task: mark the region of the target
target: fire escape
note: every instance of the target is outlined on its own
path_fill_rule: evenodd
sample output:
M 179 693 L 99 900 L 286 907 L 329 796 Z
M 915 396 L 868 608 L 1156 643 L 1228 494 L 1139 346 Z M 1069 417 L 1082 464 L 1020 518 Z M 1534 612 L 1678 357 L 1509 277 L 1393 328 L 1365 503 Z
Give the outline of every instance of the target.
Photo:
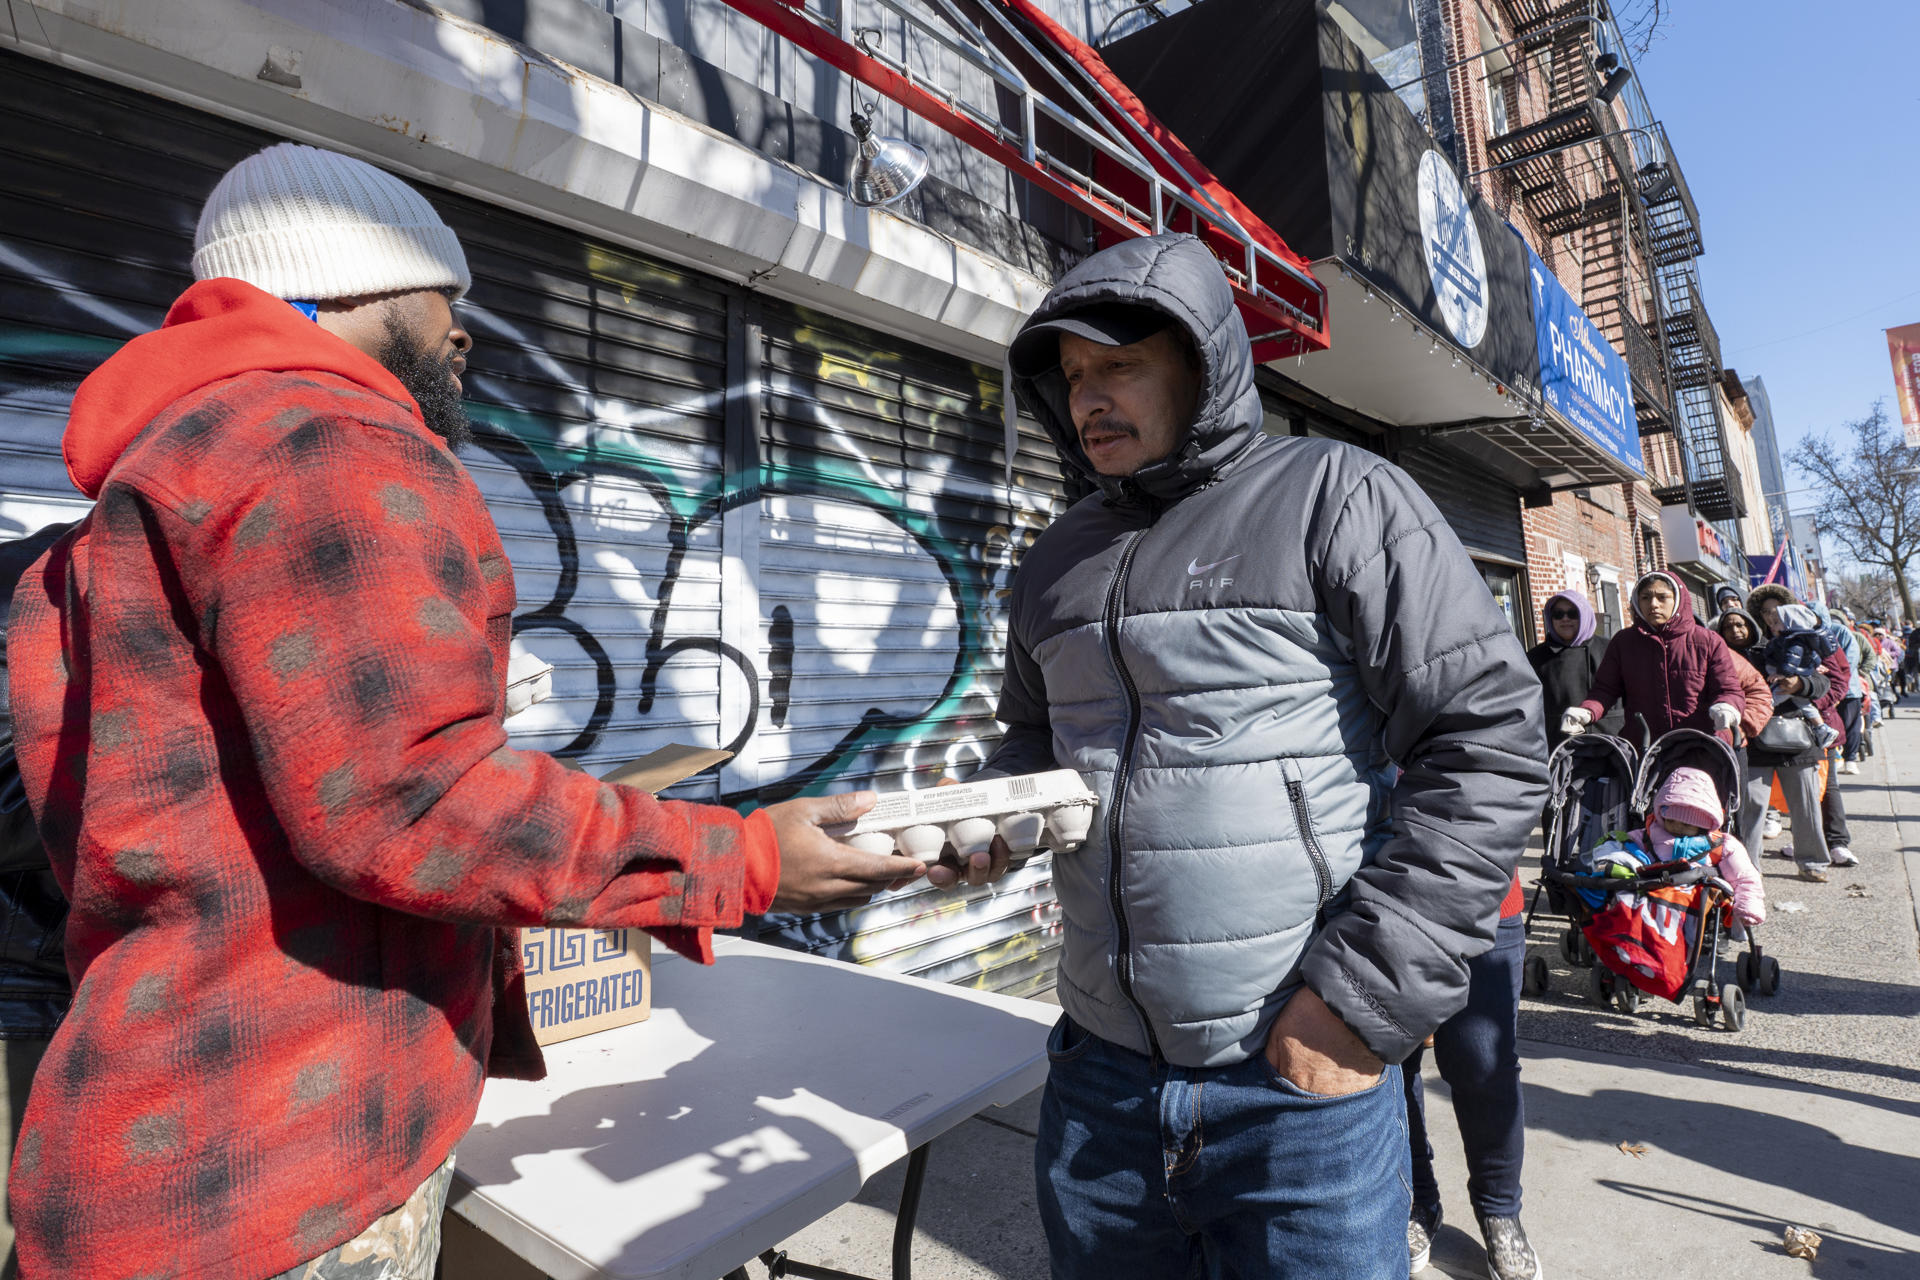
M 1657 499 L 1664 504 L 1686 503 L 1709 520 L 1732 520 L 1744 514 L 1744 502 L 1713 389 L 1720 373 L 1718 343 L 1700 298 L 1697 261 L 1701 248 L 1698 213 L 1661 127 L 1632 128 L 1615 102 L 1626 77 L 1616 55 L 1603 51 L 1601 9 L 1593 0 L 1500 0 L 1515 37 L 1514 75 L 1493 89 L 1505 96 L 1511 126 L 1486 142 L 1491 165 L 1503 173 L 1515 196 L 1546 236 L 1575 253 L 1581 265 L 1583 309 L 1620 352 L 1629 370 L 1637 419 Z

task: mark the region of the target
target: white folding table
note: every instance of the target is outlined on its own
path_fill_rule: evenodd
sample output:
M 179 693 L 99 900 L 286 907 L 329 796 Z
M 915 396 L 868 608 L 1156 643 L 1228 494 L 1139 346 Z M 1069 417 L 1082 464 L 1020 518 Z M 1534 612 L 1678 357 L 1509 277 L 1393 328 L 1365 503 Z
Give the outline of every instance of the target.
M 759 1257 L 774 1275 L 839 1277 L 842 1273 L 786 1259 L 771 1247 L 852 1199 L 869 1176 L 910 1156 L 894 1242 L 895 1280 L 909 1280 L 911 1239 L 928 1142 L 989 1105 L 1008 1105 L 1044 1083 L 1045 1037 L 1059 1011 L 1039 1003 L 960 989 L 725 937 L 711 968 L 668 956 L 655 958 L 655 1007 L 650 1021 L 550 1046 L 545 1081 L 488 1081 L 474 1127 L 458 1147 L 450 1210 L 555 1280 L 707 1279 L 747 1276 L 746 1263 Z

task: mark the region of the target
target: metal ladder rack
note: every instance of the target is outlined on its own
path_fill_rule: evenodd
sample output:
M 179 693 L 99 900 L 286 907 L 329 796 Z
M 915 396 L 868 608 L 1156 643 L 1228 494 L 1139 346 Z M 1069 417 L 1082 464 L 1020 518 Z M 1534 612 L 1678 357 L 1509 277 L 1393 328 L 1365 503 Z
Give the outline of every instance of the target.
M 1206 183 L 1132 116 L 1098 80 L 1051 42 L 1045 52 L 1019 28 L 1002 0 L 980 0 L 968 6 L 982 21 L 972 21 L 955 0 L 926 0 L 937 21 L 904 0 L 867 0 L 986 76 L 1015 103 L 1014 124 L 965 99 L 956 87 L 939 83 L 882 49 L 851 24 L 849 0 L 840 0 L 835 13 L 815 11 L 803 0 L 724 0 L 730 7 L 979 151 L 1090 219 L 1108 234 L 1129 238 L 1173 230 L 1194 232 L 1219 256 L 1256 343 L 1276 344 L 1281 355 L 1302 354 L 1328 346 L 1325 289 L 1300 260 L 1271 248 L 1285 243 L 1256 219 L 1257 233 L 1207 193 Z M 1056 127 L 1122 176 L 1132 191 L 1123 193 L 1038 144 L 1041 123 Z M 1019 68 L 1023 64 L 1053 81 L 1042 93 Z

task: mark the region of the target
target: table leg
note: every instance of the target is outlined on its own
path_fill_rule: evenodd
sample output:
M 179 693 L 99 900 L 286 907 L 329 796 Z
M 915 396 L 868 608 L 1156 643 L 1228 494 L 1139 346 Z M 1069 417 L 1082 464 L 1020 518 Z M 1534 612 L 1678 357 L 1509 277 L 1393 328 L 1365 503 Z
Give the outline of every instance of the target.
M 930 1146 L 928 1142 L 911 1153 L 897 1213 L 892 1258 L 892 1280 L 911 1280 L 913 1235 L 926 1171 Z
M 911 1152 L 897 1212 L 892 1255 L 892 1280 L 911 1280 L 912 1241 L 931 1147 L 929 1142 Z M 783 1251 L 769 1250 L 758 1258 L 767 1267 L 769 1280 L 780 1280 L 787 1276 L 803 1277 L 807 1280 L 867 1280 L 851 1273 L 789 1259 Z M 745 1268 L 730 1273 L 724 1280 L 746 1280 Z

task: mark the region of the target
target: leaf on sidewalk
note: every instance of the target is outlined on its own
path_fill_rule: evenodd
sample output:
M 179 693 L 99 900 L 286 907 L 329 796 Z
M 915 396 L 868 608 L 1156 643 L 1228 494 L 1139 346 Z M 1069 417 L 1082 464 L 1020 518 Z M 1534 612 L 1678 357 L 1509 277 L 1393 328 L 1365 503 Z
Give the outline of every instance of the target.
M 1873 895 L 1867 886 L 1860 884 L 1850 884 L 1845 887 L 1846 896 L 1857 898 L 1869 898 Z
M 1618 1144 L 1619 1149 L 1637 1159 L 1642 1158 L 1650 1149 L 1646 1144 L 1623 1141 Z
M 1810 1229 L 1794 1226 L 1787 1226 L 1784 1232 L 1785 1251 L 1789 1256 L 1811 1260 L 1816 1258 L 1822 1238 L 1818 1233 Z

